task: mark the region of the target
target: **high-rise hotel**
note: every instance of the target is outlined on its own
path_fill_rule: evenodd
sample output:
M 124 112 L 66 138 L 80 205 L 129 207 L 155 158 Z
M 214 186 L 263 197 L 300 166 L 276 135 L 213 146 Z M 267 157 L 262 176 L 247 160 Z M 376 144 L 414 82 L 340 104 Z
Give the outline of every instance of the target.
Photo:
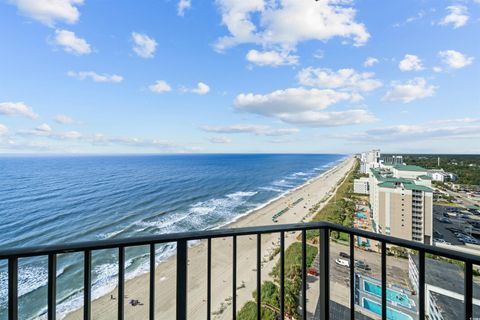
M 364 164 L 364 167 L 370 168 L 368 185 L 370 202 L 372 214 L 374 231 L 384 234 L 405 239 L 431 244 L 433 232 L 433 191 L 431 188 L 431 179 L 426 169 L 416 166 L 400 164 L 380 160 L 374 164 Z M 374 150 L 375 154 L 379 150 Z

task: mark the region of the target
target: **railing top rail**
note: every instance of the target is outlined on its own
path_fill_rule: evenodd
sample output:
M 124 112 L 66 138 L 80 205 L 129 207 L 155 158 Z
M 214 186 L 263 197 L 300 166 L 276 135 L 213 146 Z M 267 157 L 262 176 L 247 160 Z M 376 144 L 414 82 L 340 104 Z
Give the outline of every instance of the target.
M 210 230 L 176 233 L 131 238 L 103 240 L 80 242 L 68 244 L 60 244 L 32 247 L 25 247 L 6 249 L 0 250 L 0 260 L 15 257 L 19 258 L 24 257 L 79 252 L 90 250 L 101 250 L 122 247 L 127 247 L 174 242 L 181 240 L 186 240 L 186 241 L 237 236 L 244 236 L 248 235 L 295 231 L 307 230 L 330 229 L 328 230 L 343 232 L 403 247 L 449 258 L 469 262 L 480 265 L 480 256 L 444 248 L 430 246 L 420 243 L 363 230 L 346 227 L 323 221 L 319 222 L 315 222 L 291 224 L 282 224 L 237 228 L 227 228 Z

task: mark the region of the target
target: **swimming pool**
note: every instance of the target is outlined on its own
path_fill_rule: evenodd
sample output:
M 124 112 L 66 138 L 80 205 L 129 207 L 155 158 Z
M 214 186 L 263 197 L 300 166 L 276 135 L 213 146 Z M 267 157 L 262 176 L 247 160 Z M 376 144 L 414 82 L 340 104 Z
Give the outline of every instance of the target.
M 362 238 L 357 236 L 357 244 L 360 248 L 362 246 L 369 247 L 370 247 L 370 240 L 366 238 Z
M 413 302 L 410 300 L 406 294 L 399 291 L 387 288 L 386 293 L 387 291 L 387 300 L 396 304 L 407 308 L 412 309 Z M 381 286 L 368 281 L 364 279 L 363 281 L 364 285 L 364 291 L 368 292 L 381 298 L 382 294 Z
M 397 310 L 387 307 L 387 319 L 392 320 L 412 320 L 414 319 L 410 316 Z M 362 304 L 363 308 L 364 308 L 370 311 L 379 315 L 381 315 L 382 311 L 381 304 L 375 302 L 366 298 L 363 298 Z
M 357 218 L 359 218 L 366 219 L 367 217 L 367 215 L 365 213 L 361 212 L 356 212 L 356 214 L 355 214 Z

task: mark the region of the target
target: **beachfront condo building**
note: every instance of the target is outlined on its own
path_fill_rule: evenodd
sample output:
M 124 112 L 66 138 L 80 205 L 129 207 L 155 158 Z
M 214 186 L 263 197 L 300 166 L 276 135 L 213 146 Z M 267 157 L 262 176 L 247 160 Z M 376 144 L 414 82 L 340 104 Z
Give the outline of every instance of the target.
M 431 182 L 430 178 L 425 173 L 422 167 L 400 165 L 393 167 L 393 170 L 371 169 L 370 180 L 370 200 L 372 211 L 374 230 L 379 233 L 414 241 L 431 244 L 433 231 L 433 190 L 430 188 Z
M 354 186 L 353 184 L 354 193 L 359 194 L 368 195 L 369 193 L 369 178 L 365 177 L 360 177 L 362 178 L 356 179 L 354 181 Z
M 380 151 L 379 149 L 375 149 L 370 151 L 362 153 L 360 156 L 360 172 L 364 174 L 367 174 L 371 168 L 378 168 L 380 165 Z

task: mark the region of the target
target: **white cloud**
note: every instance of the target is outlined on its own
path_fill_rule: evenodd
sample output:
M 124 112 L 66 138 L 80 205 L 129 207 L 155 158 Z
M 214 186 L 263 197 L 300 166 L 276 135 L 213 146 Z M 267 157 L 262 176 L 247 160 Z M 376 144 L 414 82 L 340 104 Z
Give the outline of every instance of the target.
M 432 140 L 441 140 L 439 141 L 462 139 L 478 139 L 480 136 L 480 126 L 476 124 L 465 124 L 459 123 L 447 125 L 441 122 L 438 123 L 433 122 L 417 125 L 398 125 L 371 129 L 361 132 L 353 132 L 346 134 L 336 135 L 332 137 L 362 142 L 367 141 L 373 141 L 399 143 L 403 143 L 407 141 Z
M 85 55 L 91 53 L 91 48 L 85 39 L 80 38 L 76 36 L 74 32 L 66 30 L 55 30 L 55 37 L 53 43 L 62 47 L 64 51 L 70 53 L 78 55 Z
M 180 90 L 181 92 L 188 93 L 195 93 L 201 95 L 207 94 L 210 90 L 210 87 L 206 84 L 202 82 L 199 82 L 196 88 L 192 88 L 190 89 L 185 87 L 181 87 Z
M 321 88 L 344 89 L 356 91 L 371 91 L 381 86 L 382 85 L 381 81 L 371 78 L 376 74 L 368 72 L 359 73 L 353 69 L 340 69 L 335 71 L 325 68 L 316 68 L 308 67 L 303 69 L 297 74 L 297 78 L 300 84 L 308 86 L 320 87 Z
M 9 131 L 8 127 L 2 124 L 0 124 L 0 137 L 5 136 L 7 135 Z
M 132 39 L 134 43 L 133 50 L 137 55 L 143 58 L 153 58 L 154 56 L 155 50 L 156 52 L 157 43 L 154 39 L 144 34 L 133 32 L 132 33 Z
M 77 6 L 83 4 L 83 0 L 11 0 L 9 1 L 16 5 L 21 14 L 29 17 L 49 26 L 54 26 L 55 22 L 60 21 L 72 24 L 78 21 L 80 14 Z
M 163 80 L 158 80 L 153 84 L 148 87 L 150 91 L 158 93 L 170 92 L 172 89 L 170 85 L 165 81 Z
M 238 95 L 234 101 L 235 107 L 238 111 L 248 112 L 278 119 L 286 123 L 301 124 L 313 126 L 328 126 L 352 124 L 370 122 L 376 119 L 368 111 L 361 109 L 357 109 L 333 112 L 326 112 L 322 110 L 334 104 L 341 102 L 356 102 L 359 98 L 358 94 L 354 93 L 336 91 L 331 89 L 319 90 L 321 89 L 306 89 L 301 87 L 299 88 L 290 88 L 283 90 L 278 90 L 265 95 L 248 93 Z
M 212 143 L 219 144 L 226 144 L 231 143 L 231 139 L 230 139 L 226 137 L 221 136 L 217 136 L 215 137 L 211 137 L 207 139 Z
M 441 51 L 440 50 L 439 55 L 441 58 L 443 63 L 447 65 L 449 67 L 455 69 L 459 69 L 467 66 L 473 63 L 474 58 L 473 57 L 469 57 L 457 51 L 453 50 L 444 50 L 446 51 Z
M 370 37 L 364 24 L 355 21 L 356 10 L 349 5 L 351 1 L 337 0 L 322 0 L 313 2 L 306 0 L 281 0 L 277 1 L 253 0 L 236 1 L 232 0 L 217 0 L 222 16 L 222 22 L 228 29 L 230 35 L 222 37 L 215 43 L 215 48 L 220 51 L 242 43 L 254 43 L 269 47 L 276 46 L 286 49 L 293 50 L 299 42 L 311 40 L 326 41 L 334 37 L 351 38 L 356 46 L 364 45 Z M 258 26 L 253 18 L 258 17 Z
M 325 55 L 324 51 L 320 49 L 318 49 L 313 53 L 313 57 L 317 59 L 323 59 Z
M 55 115 L 54 121 L 60 124 L 71 124 L 75 123 L 74 119 L 68 116 L 64 115 L 57 115 L 56 117 Z
M 298 56 L 291 56 L 288 52 L 266 51 L 260 52 L 253 49 L 248 52 L 246 56 L 247 61 L 260 66 L 271 66 L 275 67 L 283 65 L 294 65 L 298 64 Z
M 205 126 L 201 127 L 202 131 L 217 133 L 225 134 L 229 134 L 248 133 L 260 136 L 283 136 L 295 134 L 299 132 L 299 129 L 295 128 L 273 128 L 269 126 L 265 125 L 245 124 L 233 124 L 235 125 L 219 126 Z
M 196 93 L 200 95 L 203 95 L 209 92 L 210 91 L 210 87 L 206 84 L 202 82 L 200 82 L 197 84 L 197 88 L 193 89 L 192 90 L 193 93 Z
M 184 16 L 185 11 L 191 8 L 191 0 L 179 0 L 177 8 L 177 15 L 180 16 Z
M 379 61 L 377 58 L 371 57 L 369 57 L 364 61 L 363 66 L 366 67 L 370 67 L 380 62 Z
M 426 12 L 425 11 L 421 11 L 416 14 L 416 15 L 408 17 L 406 20 L 400 23 L 396 23 L 392 26 L 397 27 L 401 27 L 418 20 L 420 20 L 426 16 Z
M 48 124 L 44 123 L 35 128 L 36 131 L 44 133 L 49 133 L 53 130 L 52 129 Z
M 70 77 L 73 77 L 82 80 L 89 78 L 95 82 L 109 82 L 118 83 L 122 81 L 123 81 L 123 77 L 115 74 L 110 75 L 108 74 L 99 74 L 93 71 L 80 71 L 78 72 L 70 71 L 66 74 Z
M 466 7 L 462 5 L 453 5 L 448 7 L 445 9 L 449 12 L 448 15 L 443 18 L 440 23 L 442 25 L 449 25 L 449 24 L 453 25 L 454 29 L 461 27 L 465 25 L 469 19 L 468 11 L 467 7 Z
M 79 140 L 85 137 L 82 134 L 76 131 L 56 131 L 52 129 L 49 125 L 44 123 L 32 130 L 21 130 L 16 133 L 23 136 L 34 136 L 48 138 L 58 140 Z
M 408 81 L 404 83 L 393 83 L 391 88 L 386 94 L 383 98 L 384 101 L 388 101 L 392 102 L 399 101 L 405 103 L 409 103 L 415 100 L 433 96 L 437 88 L 432 85 L 428 85 L 424 78 L 419 77 Z
M 410 54 L 405 54 L 404 59 L 400 61 L 399 65 L 399 69 L 402 71 L 419 71 L 423 69 L 422 62 L 422 61 L 418 56 Z
M 9 116 L 21 116 L 29 118 L 34 119 L 38 118 L 38 114 L 37 114 L 33 111 L 31 107 L 27 106 L 25 103 L 21 102 L 2 102 L 4 103 L 0 103 L 0 114 L 6 115 Z

